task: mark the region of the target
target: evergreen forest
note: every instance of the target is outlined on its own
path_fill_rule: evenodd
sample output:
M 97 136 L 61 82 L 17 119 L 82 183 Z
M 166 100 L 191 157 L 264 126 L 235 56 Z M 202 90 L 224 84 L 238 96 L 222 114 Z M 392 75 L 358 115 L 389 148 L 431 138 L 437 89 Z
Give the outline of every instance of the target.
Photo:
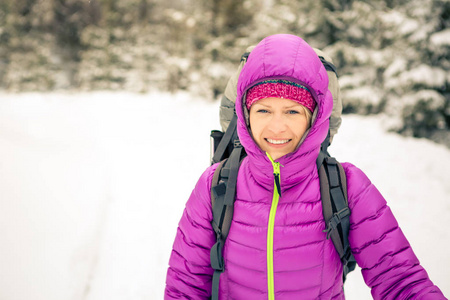
M 450 146 L 450 0 L 218 0 L 1 0 L 0 5 L 0 90 L 10 93 L 29 92 L 120 90 L 144 93 L 154 90 L 173 92 L 186 91 L 201 98 L 215 100 L 219 98 L 230 76 L 234 72 L 245 49 L 268 35 L 278 33 L 290 33 L 303 37 L 310 45 L 321 49 L 331 56 L 338 70 L 345 113 L 372 114 L 382 113 L 389 129 L 408 136 L 425 137 Z

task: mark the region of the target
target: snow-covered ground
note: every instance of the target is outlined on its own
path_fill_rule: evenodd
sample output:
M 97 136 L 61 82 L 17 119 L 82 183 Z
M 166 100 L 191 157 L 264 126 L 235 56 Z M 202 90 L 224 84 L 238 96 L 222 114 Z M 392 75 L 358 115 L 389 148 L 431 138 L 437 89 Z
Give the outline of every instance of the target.
M 74 94 L 0 94 L 0 300 L 120 300 L 124 299 L 139 300 L 162 299 L 167 265 L 176 228 L 186 200 L 199 176 L 209 163 L 209 132 L 211 128 L 219 129 L 218 103 L 195 99 L 185 94 L 152 93 L 143 95 L 123 93 L 101 92 Z M 429 141 L 402 137 L 382 131 L 382 119 L 373 117 L 346 116 L 330 150 L 340 161 L 350 161 L 365 171 L 386 198 L 417 255 L 432 279 L 443 291 L 446 296 L 450 296 L 450 232 L 447 227 L 450 220 L 450 150 Z M 357 270 L 350 275 L 346 287 L 347 299 L 371 299 L 370 293 Z

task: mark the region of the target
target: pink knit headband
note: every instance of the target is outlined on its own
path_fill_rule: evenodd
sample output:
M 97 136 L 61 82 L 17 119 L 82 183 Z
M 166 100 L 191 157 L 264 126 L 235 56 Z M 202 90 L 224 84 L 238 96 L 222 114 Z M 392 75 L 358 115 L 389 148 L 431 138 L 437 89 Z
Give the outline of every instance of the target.
M 256 85 L 248 90 L 246 97 L 246 104 L 248 111 L 250 108 L 256 101 L 266 98 L 272 97 L 289 99 L 294 101 L 304 106 L 313 112 L 316 104 L 312 96 L 307 87 L 301 85 L 296 83 L 284 80 L 266 80 Z

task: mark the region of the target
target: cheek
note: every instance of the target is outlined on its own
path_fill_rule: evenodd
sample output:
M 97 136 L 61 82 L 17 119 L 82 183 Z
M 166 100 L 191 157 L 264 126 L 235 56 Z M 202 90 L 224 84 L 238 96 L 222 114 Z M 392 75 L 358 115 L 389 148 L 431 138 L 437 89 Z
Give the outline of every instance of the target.
M 295 126 L 294 123 L 292 127 L 295 134 L 296 135 L 300 138 L 302 137 L 307 130 L 309 126 L 308 127 L 308 122 L 305 120 L 302 120 L 295 122 Z
M 262 131 L 261 130 L 261 123 L 259 119 L 251 116 L 250 117 L 249 121 L 250 127 L 250 129 L 253 135 L 256 136 L 258 132 Z
M 259 147 L 262 147 L 262 135 L 264 128 L 264 122 L 261 120 L 257 118 L 250 118 L 250 134 L 255 142 Z
M 250 113 L 249 119 L 249 123 L 250 129 L 252 132 L 259 131 L 257 130 L 261 127 L 260 125 L 261 121 L 259 120 L 257 115 Z

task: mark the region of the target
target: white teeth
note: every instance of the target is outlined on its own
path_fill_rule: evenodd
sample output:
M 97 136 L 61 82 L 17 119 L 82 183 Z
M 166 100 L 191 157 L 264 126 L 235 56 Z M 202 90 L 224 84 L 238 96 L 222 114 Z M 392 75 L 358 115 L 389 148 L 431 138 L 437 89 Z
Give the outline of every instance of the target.
M 276 144 L 282 144 L 286 143 L 290 141 L 290 139 L 284 140 L 278 140 L 266 139 L 269 143 Z

